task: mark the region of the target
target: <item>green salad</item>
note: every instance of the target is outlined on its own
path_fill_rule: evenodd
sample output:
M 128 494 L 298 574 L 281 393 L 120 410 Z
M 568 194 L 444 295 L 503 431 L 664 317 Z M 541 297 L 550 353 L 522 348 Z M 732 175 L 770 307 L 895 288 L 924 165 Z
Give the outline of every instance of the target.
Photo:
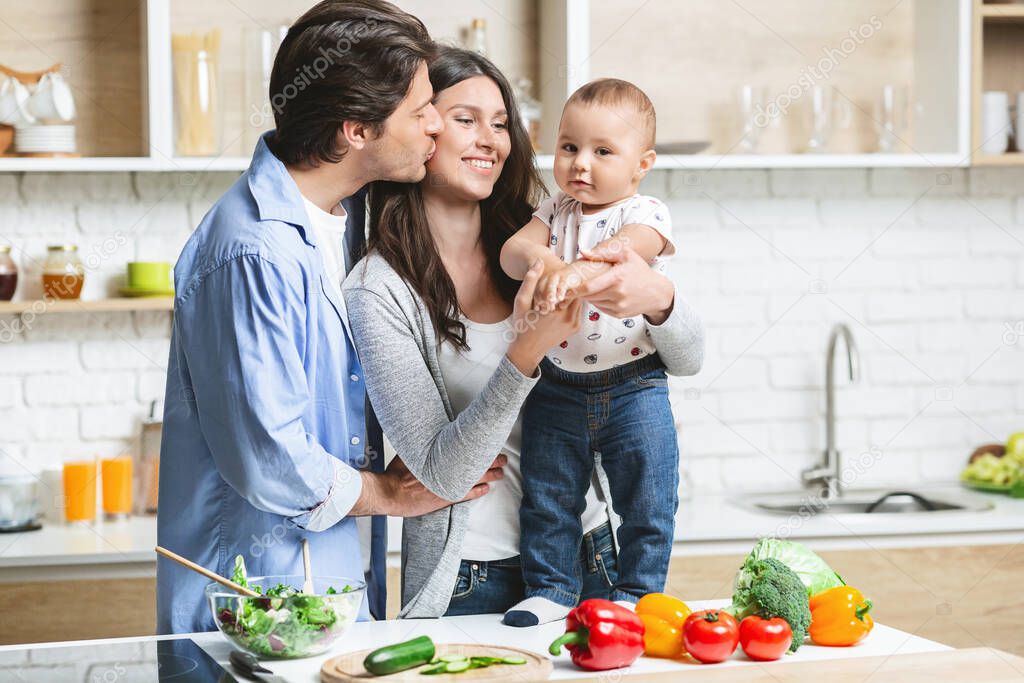
M 348 616 L 336 607 L 342 607 L 339 602 L 328 597 L 306 594 L 291 586 L 281 583 L 268 587 L 249 584 L 243 556 L 237 555 L 231 580 L 260 594 L 264 597 L 229 597 L 217 607 L 217 616 L 222 630 L 240 645 L 258 655 L 277 658 L 300 657 L 325 649 L 336 636 L 343 632 L 355 615 Z M 346 584 L 339 592 L 332 585 L 326 592 L 327 596 L 344 594 L 355 590 Z

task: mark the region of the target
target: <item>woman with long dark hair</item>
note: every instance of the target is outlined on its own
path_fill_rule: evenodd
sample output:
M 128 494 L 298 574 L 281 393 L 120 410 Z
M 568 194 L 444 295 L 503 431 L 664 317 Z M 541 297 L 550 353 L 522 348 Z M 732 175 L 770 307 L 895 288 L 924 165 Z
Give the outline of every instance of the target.
M 489 493 L 475 500 L 403 521 L 401 617 L 503 612 L 524 597 L 518 554 L 521 484 L 519 476 L 520 410 L 538 376 L 538 366 L 546 351 L 578 329 L 581 303 L 543 314 L 530 310 L 540 270 L 538 263 L 520 284 L 504 275 L 499 263 L 501 245 L 528 220 L 544 188 L 535 169 L 531 145 L 507 80 L 488 60 L 470 51 L 442 47 L 429 67 L 435 106 L 445 125 L 420 184 L 377 183 L 370 190 L 368 255 L 351 272 L 344 286 L 350 324 L 363 368 L 369 398 L 386 436 L 411 472 L 433 493 L 458 502 L 489 472 Z M 641 269 L 624 264 L 606 291 L 594 296 L 595 306 L 630 307 L 651 317 L 659 352 L 693 342 L 693 331 L 673 319 L 673 285 L 641 263 Z M 583 517 L 585 535 L 580 554 L 584 597 L 607 597 L 615 580 L 615 551 L 602 486 L 591 487 Z

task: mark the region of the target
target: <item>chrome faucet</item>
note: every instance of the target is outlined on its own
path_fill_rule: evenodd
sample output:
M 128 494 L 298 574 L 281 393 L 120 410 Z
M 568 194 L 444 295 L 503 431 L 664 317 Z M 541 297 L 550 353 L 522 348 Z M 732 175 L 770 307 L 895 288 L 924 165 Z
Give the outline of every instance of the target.
M 859 358 L 852 334 L 848 326 L 841 323 L 834 326 L 830 334 L 826 359 L 826 449 L 824 453 L 824 460 L 821 465 L 803 471 L 802 476 L 805 485 L 820 487 L 820 495 L 826 500 L 836 497 L 842 492 L 840 453 L 836 446 L 836 429 L 834 363 L 837 343 L 840 336 L 845 340 L 850 382 L 857 382 L 859 373 Z

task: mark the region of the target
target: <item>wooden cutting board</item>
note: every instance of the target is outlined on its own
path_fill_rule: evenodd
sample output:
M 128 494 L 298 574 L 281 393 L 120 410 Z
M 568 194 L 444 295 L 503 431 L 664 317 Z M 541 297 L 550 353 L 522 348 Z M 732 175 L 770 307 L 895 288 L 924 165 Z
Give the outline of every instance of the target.
M 547 680 L 553 669 L 551 660 L 534 652 L 505 646 L 473 644 L 436 644 L 436 656 L 453 655 L 469 656 L 478 655 L 497 657 L 521 657 L 527 660 L 525 665 L 496 665 L 455 674 L 444 674 L 425 676 L 419 675 L 420 667 L 382 677 L 373 676 L 364 669 L 362 662 L 372 650 L 368 649 L 339 656 L 328 659 L 321 667 L 321 682 L 326 683 L 347 683 L 372 680 L 383 682 L 417 681 L 417 683 L 451 681 L 513 681 L 517 682 Z
M 704 683 L 843 683 L 1017 683 L 1024 681 L 1024 658 L 991 648 L 971 648 L 929 653 L 813 661 L 795 663 L 771 662 L 751 666 L 720 668 L 713 665 L 693 665 L 692 680 Z M 690 670 L 626 676 L 622 683 L 644 682 L 663 683 L 689 680 Z

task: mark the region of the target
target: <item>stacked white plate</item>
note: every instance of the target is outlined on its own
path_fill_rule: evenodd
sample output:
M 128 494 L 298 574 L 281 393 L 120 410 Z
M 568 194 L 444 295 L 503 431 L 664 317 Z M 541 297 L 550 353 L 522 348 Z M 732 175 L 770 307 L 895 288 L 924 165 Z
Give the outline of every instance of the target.
M 14 144 L 14 151 L 18 153 L 76 153 L 75 125 L 29 125 L 15 127 Z

